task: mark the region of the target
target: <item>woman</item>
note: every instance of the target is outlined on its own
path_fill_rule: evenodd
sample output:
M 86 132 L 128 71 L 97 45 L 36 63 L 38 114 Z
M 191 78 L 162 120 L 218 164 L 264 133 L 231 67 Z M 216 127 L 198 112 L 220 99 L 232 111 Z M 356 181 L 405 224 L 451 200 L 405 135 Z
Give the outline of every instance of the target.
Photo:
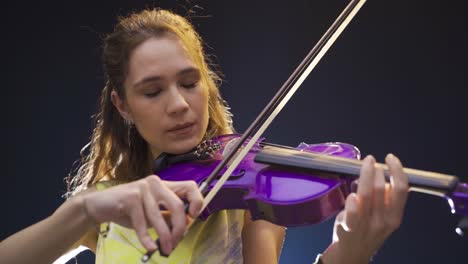
M 100 110 L 96 117 L 96 126 L 89 146 L 90 150 L 77 174 L 69 183 L 71 197 L 48 218 L 9 237 L 0 244 L 0 259 L 2 263 L 49 263 L 70 249 L 83 244 L 96 252 L 96 263 L 137 262 L 145 251 L 155 250 L 157 246 L 154 241 L 158 235 L 161 242 L 161 251 L 171 256 L 167 258 L 155 254 L 152 259 L 155 263 L 277 263 L 285 233 L 284 228 L 262 220 L 252 221 L 248 213 L 240 210 L 225 210 L 215 214 L 205 221 L 196 221 L 186 236 L 182 239 L 187 223 L 182 198 L 190 202 L 189 215 L 194 219 L 202 206 L 202 197 L 194 182 L 166 182 L 151 174 L 151 161 L 163 153 L 180 154 L 190 151 L 204 139 L 233 132 L 230 114 L 219 94 L 217 86 L 219 78 L 210 68 L 203 50 L 200 37 L 186 19 L 165 10 L 146 10 L 122 19 L 104 42 L 103 59 L 107 82 L 102 92 Z M 376 166 L 372 156 L 365 158 L 357 193 L 347 197 L 345 210 L 337 216 L 333 242 L 318 260 L 324 263 L 366 263 L 389 235 L 399 226 L 406 199 L 408 184 L 399 161 L 394 155 L 388 155 L 386 161 L 393 176 L 392 184 L 386 186 L 382 168 Z M 49 237 L 50 243 L 34 243 L 45 236 Z M 159 211 L 159 205 L 163 205 L 170 213 Z

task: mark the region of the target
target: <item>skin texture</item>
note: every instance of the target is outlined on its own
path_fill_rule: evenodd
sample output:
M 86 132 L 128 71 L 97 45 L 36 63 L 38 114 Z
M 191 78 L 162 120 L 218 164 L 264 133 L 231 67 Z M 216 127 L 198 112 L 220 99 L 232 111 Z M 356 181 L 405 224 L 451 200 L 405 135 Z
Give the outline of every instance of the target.
M 125 100 L 119 97 L 115 91 L 112 94 L 112 100 L 124 119 L 133 123 L 150 147 L 154 158 L 161 152 L 180 153 L 188 151 L 199 143 L 205 133 L 208 123 L 208 92 L 201 79 L 199 70 L 191 59 L 187 57 L 182 45 L 175 37 L 165 37 L 160 39 L 152 38 L 145 41 L 132 52 L 129 64 L 128 75 L 124 82 L 125 88 Z M 174 132 L 174 127 L 186 124 L 194 124 L 186 133 Z
M 68 200 L 59 207 L 52 215 L 41 221 L 12 235 L 0 243 L 0 263 L 51 263 L 67 251 L 80 245 L 84 245 L 95 250 L 97 236 L 96 232 L 98 223 L 111 221 L 124 226 L 133 227 L 136 231 L 141 242 L 148 250 L 155 249 L 155 245 L 147 233 L 147 227 L 154 227 L 160 235 L 165 237 L 161 240 L 163 252 L 170 252 L 174 244 L 180 240 L 187 224 L 184 207 L 180 198 L 186 198 L 190 203 L 189 214 L 195 218 L 202 205 L 202 198 L 197 186 L 192 181 L 166 182 L 153 174 L 140 180 L 110 188 L 99 192 L 91 188 Z M 164 219 L 158 212 L 156 204 L 164 204 L 171 211 L 172 216 L 169 222 L 174 226 L 171 233 Z M 36 243 L 42 241 L 47 236 L 47 243 Z
M 389 168 L 391 176 L 391 182 L 386 184 L 382 167 L 376 165 L 375 160 L 372 156 L 367 156 L 361 169 L 357 193 L 349 195 L 346 200 L 345 209 L 336 216 L 332 243 L 322 256 L 324 263 L 348 263 L 353 264 L 368 263 L 370 259 L 381 246 L 384 242 L 400 225 L 403 215 L 408 193 L 408 178 L 403 172 L 403 168 L 399 159 L 392 154 L 388 154 L 385 160 Z
M 184 204 L 180 198 L 185 198 L 190 202 L 189 213 L 190 217 L 196 217 L 202 206 L 202 197 L 196 184 L 192 181 L 186 181 L 176 182 L 164 181 L 155 175 L 151 175 L 140 180 L 126 184 L 116 186 L 102 192 L 95 191 L 85 196 L 84 201 L 85 212 L 94 223 L 101 223 L 111 221 L 123 226 L 134 228 L 142 245 L 149 250 L 156 250 L 156 245 L 147 232 L 148 227 L 153 227 L 161 238 L 162 247 L 164 252 L 170 253 L 182 237 L 188 223 L 184 208 Z M 159 205 L 163 205 L 171 212 L 170 216 L 159 210 Z M 95 243 L 96 235 L 90 235 L 87 242 L 92 244 L 86 246 L 91 246 Z M 172 227 L 171 231 L 168 226 L 169 222 Z

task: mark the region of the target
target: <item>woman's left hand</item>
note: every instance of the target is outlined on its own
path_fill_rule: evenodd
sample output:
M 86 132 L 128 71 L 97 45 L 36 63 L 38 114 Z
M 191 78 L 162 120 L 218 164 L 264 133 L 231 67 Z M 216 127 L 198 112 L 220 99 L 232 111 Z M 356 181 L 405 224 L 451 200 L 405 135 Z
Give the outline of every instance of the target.
M 325 264 L 342 263 L 359 264 L 364 263 L 368 263 L 370 259 L 390 235 L 394 231 L 400 226 L 408 193 L 408 179 L 398 158 L 390 153 L 385 159 L 391 175 L 390 183 L 386 183 L 382 166 L 377 165 L 373 156 L 367 156 L 364 160 L 360 175 L 357 192 L 349 195 L 346 200 L 345 209 L 338 214 L 335 221 L 333 238 L 333 242 L 322 255 L 322 259 Z

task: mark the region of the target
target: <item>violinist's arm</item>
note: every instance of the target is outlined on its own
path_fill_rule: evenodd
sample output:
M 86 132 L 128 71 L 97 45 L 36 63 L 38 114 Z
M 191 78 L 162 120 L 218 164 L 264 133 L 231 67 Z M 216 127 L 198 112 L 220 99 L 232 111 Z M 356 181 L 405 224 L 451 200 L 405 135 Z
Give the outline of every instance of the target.
M 244 225 L 242 233 L 243 243 L 243 249 L 244 263 L 248 264 L 253 263 L 278 263 L 279 258 L 285 235 L 285 228 L 263 220 L 252 221 L 250 213 L 246 211 L 244 219 Z
M 80 238 L 80 240 L 79 240 L 72 245 L 67 252 L 77 248 L 80 246 L 84 246 L 88 248 L 93 252 L 96 253 L 97 242 L 98 238 L 98 234 L 96 230 L 95 229 L 91 229 Z
M 94 223 L 82 212 L 83 204 L 83 200 L 79 195 L 65 202 L 49 217 L 7 238 L 0 243 L 0 263 L 51 263 L 65 252 L 89 230 L 94 227 Z

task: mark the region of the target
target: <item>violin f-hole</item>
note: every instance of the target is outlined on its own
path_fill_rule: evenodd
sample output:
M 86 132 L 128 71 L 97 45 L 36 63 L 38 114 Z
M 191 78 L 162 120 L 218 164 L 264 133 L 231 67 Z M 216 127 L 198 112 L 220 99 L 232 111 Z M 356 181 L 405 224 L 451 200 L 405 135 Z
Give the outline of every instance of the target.
M 238 171 L 232 172 L 234 173 L 230 175 L 228 179 L 228 181 L 231 180 L 236 180 L 240 178 L 245 175 L 246 172 L 245 169 L 241 169 L 237 172 Z M 216 179 L 220 179 L 222 176 L 222 174 L 218 174 L 216 178 Z

